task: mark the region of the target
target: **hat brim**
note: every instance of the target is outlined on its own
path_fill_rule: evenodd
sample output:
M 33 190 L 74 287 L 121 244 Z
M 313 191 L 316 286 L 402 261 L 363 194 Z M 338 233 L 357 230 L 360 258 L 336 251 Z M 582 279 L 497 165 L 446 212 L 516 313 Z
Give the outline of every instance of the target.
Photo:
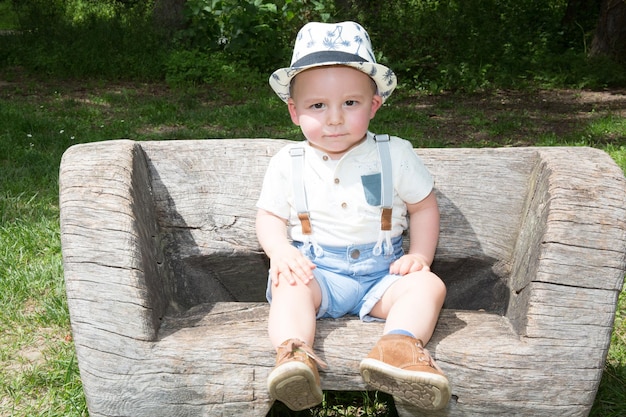
M 269 84 L 276 94 L 286 103 L 290 96 L 290 88 L 292 79 L 298 74 L 308 69 L 317 67 L 341 65 L 354 68 L 364 73 L 373 79 L 377 86 L 377 94 L 382 98 L 383 102 L 389 97 L 397 85 L 397 79 L 392 70 L 385 66 L 377 63 L 366 62 L 352 62 L 332 61 L 302 66 L 282 68 L 275 71 L 269 78 Z

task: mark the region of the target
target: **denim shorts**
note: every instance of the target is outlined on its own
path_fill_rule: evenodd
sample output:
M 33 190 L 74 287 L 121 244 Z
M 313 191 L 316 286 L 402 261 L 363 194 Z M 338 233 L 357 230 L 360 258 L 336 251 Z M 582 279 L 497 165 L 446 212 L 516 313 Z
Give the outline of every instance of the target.
M 305 253 L 308 258 L 317 266 L 313 271 L 315 278 L 321 289 L 321 304 L 316 318 L 337 318 L 347 315 L 358 315 L 362 321 L 374 321 L 379 319 L 370 316 L 369 314 L 388 288 L 402 276 L 389 273 L 390 264 L 399 258 L 404 254 L 402 247 L 402 236 L 392 239 L 393 249 L 393 255 L 373 255 L 374 244 L 353 245 L 345 247 L 322 246 L 323 253 L 318 256 L 314 254 L 312 250 Z M 271 304 L 271 279 L 269 279 L 266 293 L 267 299 Z M 299 242 L 293 242 L 294 246 L 301 248 L 303 244 Z

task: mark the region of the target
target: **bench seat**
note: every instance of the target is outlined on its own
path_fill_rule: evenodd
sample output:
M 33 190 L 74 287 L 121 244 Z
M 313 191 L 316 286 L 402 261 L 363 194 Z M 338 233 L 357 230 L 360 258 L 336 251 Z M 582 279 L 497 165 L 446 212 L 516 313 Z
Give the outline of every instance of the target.
M 274 364 L 274 353 L 267 335 L 268 306 L 264 299 L 268 264 L 254 233 L 255 204 L 269 158 L 288 142 L 274 139 L 228 139 L 140 142 L 121 140 L 76 145 L 65 151 L 60 170 L 61 239 L 69 308 L 80 373 L 91 417 L 266 416 L 273 403 L 266 390 L 266 379 Z M 450 416 L 553 415 L 587 416 L 601 379 L 626 266 L 626 183 L 623 173 L 605 152 L 585 147 L 485 149 L 416 149 L 433 174 L 441 213 L 441 235 L 432 269 L 447 283 L 448 295 L 433 337 L 427 347 L 450 379 L 453 397 L 446 409 L 430 415 Z M 382 333 L 382 323 L 363 323 L 353 317 L 318 322 L 315 350 L 330 366 L 321 376 L 323 390 L 354 391 L 366 390 L 357 366 Z M 400 417 L 420 415 L 417 409 L 395 402 Z

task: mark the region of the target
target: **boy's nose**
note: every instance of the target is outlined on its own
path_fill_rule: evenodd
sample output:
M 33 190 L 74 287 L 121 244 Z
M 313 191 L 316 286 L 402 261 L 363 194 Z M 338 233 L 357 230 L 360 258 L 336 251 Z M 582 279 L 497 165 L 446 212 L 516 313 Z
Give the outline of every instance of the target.
M 328 113 L 327 122 L 330 126 L 331 125 L 341 124 L 343 120 L 343 115 L 341 109 L 334 108 L 336 109 L 330 109 Z

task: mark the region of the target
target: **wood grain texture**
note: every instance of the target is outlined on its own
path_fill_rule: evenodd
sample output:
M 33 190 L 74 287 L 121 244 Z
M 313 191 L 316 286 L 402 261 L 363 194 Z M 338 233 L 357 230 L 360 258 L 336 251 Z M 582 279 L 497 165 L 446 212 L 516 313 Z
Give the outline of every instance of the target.
M 268 263 L 257 242 L 254 230 L 255 204 L 269 158 L 287 142 L 279 140 L 243 139 L 142 142 L 124 140 L 78 145 L 65 152 L 60 171 L 61 236 L 68 301 L 81 376 L 91 416 L 265 416 L 273 404 L 266 390 L 266 378 L 274 364 L 274 354 L 266 334 L 268 307 L 264 299 Z M 433 269 L 447 282 L 448 296 L 429 349 L 451 380 L 453 399 L 437 416 L 567 415 L 585 416 L 590 410 L 601 377 L 626 264 L 626 183 L 623 174 L 606 153 L 590 148 L 505 148 L 497 149 L 416 149 L 434 175 L 441 212 L 441 236 Z M 365 390 L 357 366 L 382 333 L 381 323 L 363 323 L 351 317 L 319 321 L 315 348 L 331 368 L 321 374 L 323 390 Z M 421 414 L 406 404 L 396 404 L 401 417 Z

